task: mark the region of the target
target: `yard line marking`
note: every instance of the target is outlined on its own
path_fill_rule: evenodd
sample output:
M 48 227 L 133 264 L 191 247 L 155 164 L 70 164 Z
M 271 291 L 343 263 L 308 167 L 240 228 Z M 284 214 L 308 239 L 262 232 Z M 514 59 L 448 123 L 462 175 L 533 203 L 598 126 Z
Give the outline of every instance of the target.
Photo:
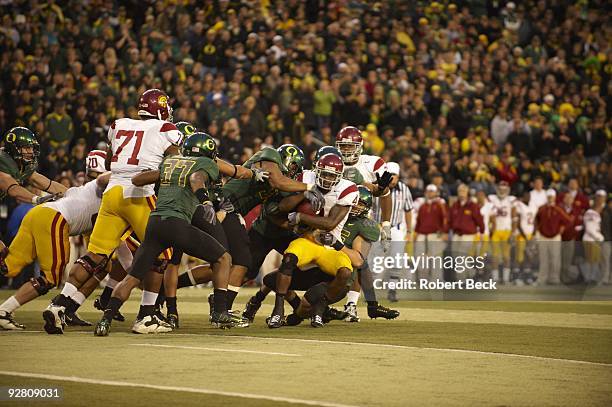
M 301 404 L 326 407 L 357 407 L 357 406 L 324 401 L 318 401 L 276 396 L 248 393 L 220 391 L 202 388 L 156 385 L 151 384 L 106 380 L 102 380 L 72 376 L 62 376 L 36 373 L 9 371 L 4 371 L 0 370 L 0 375 L 62 381 L 124 387 L 129 387 L 146 388 L 155 390 L 217 395 L 222 396 L 264 400 L 297 404 Z
M 474 350 L 447 348 L 421 347 L 401 345 L 361 342 L 339 341 L 296 338 L 262 337 L 257 336 L 237 335 L 205 334 L 189 333 L 170 333 L 171 336 L 203 336 L 224 338 L 224 337 L 267 340 L 292 341 L 298 342 L 336 344 L 345 345 L 354 345 L 397 349 L 416 350 L 425 350 L 443 352 L 448 352 L 472 354 L 478 354 L 492 356 L 500 356 L 538 360 L 590 365 L 606 367 L 612 367 L 610 363 L 597 362 L 558 358 L 499 352 L 480 351 Z M 40 333 L 45 331 L 0 331 L 0 333 L 9 333 L 13 332 Z M 133 336 L 130 334 L 121 332 L 113 335 Z M 88 332 L 76 331 L 70 333 L 83 334 L 91 334 Z
M 385 344 L 362 342 L 338 341 L 313 339 L 293 338 L 261 337 L 257 336 L 237 335 L 194 334 L 176 334 L 179 335 L 199 335 L 215 337 L 217 336 L 222 337 L 242 338 L 266 340 L 296 341 L 298 342 L 355 345 L 375 347 L 380 347 L 397 349 L 416 350 L 424 350 L 444 352 L 450 352 L 472 354 L 478 354 L 494 356 L 500 356 L 549 361 L 561 362 L 612 367 L 612 364 L 607 363 L 586 361 L 570 359 L 556 358 L 500 352 L 493 352 L 461 349 L 445 348 L 421 347 L 401 345 Z
M 150 347 L 169 348 L 179 349 L 196 350 L 201 350 L 219 352 L 229 352 L 246 353 L 255 354 L 272 355 L 283 356 L 296 357 L 300 357 L 303 355 L 290 353 L 274 352 L 259 351 L 236 349 L 228 349 L 218 348 L 200 347 L 188 346 L 170 345 L 152 344 L 142 343 L 136 344 L 129 344 L 132 346 Z

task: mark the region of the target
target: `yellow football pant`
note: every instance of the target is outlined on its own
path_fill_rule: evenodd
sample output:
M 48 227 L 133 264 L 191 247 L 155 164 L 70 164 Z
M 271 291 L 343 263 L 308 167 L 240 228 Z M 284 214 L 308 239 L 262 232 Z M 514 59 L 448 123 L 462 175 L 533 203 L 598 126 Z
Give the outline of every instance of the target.
M 5 261 L 9 271 L 8 276 L 13 277 L 18 275 L 24 267 L 32 263 L 37 259 L 41 270 L 47 280 L 57 286 L 61 283 L 64 270 L 70 257 L 69 227 L 63 216 L 54 209 L 41 206 L 36 206 L 26 214 L 14 239 L 9 247 L 9 253 Z
M 510 239 L 512 232 L 511 230 L 497 230 L 492 233 L 491 240 L 492 253 L 493 257 L 500 260 L 505 259 L 510 259 L 510 249 L 511 251 Z
M 324 273 L 335 276 L 340 268 L 346 268 L 352 271 L 352 265 L 348 255 L 340 251 L 320 245 L 312 241 L 305 238 L 298 238 L 291 242 L 285 252 L 285 254 L 292 253 L 298 258 L 298 262 L 297 266 L 301 268 L 306 265 L 313 263 L 317 265 Z
M 531 240 L 532 236 L 531 234 L 527 235 L 527 239 L 526 241 L 520 233 L 517 237 L 516 242 L 516 260 L 518 264 L 522 264 L 524 262 L 525 258 L 525 253 L 526 245 L 528 240 Z
M 123 235 L 130 227 L 142 242 L 150 213 L 155 207 L 155 197 L 127 198 L 123 198 L 123 188 L 120 186 L 115 186 L 103 195 L 102 202 L 90 240 L 88 250 L 94 253 L 109 256 L 120 243 Z

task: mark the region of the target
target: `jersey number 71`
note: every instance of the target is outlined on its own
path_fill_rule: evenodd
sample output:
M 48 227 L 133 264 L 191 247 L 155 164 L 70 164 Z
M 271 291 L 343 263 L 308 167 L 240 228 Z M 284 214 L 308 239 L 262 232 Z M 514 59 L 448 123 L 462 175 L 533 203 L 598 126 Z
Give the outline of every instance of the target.
M 144 135 L 144 131 L 124 130 L 118 130 L 116 134 L 115 139 L 119 139 L 124 138 L 123 142 L 120 145 L 115 153 L 112 157 L 111 161 L 114 162 L 118 161 L 118 157 L 135 136 L 136 140 L 132 148 L 132 152 L 131 156 L 127 159 L 127 164 L 132 165 L 138 165 L 139 161 L 138 156 L 141 146 L 143 137 Z

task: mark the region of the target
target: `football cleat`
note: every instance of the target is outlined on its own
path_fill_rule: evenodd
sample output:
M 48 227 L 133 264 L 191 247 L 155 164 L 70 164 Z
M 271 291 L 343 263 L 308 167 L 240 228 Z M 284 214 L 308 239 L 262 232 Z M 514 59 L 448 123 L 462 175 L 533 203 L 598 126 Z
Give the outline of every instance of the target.
M 4 330 L 25 330 L 25 325 L 18 323 L 14 320 L 13 314 L 5 311 L 0 311 L 0 327 Z
M 268 318 L 266 322 L 267 322 L 267 324 L 268 328 L 273 329 L 282 327 L 284 324 L 283 317 L 278 314 L 274 314 Z
M 108 336 L 109 332 L 110 332 L 111 322 L 103 318 L 103 319 L 98 322 L 94 330 L 94 335 L 97 336 Z
M 154 314 L 160 321 L 167 322 L 166 320 L 166 316 L 162 313 L 161 308 L 161 306 L 157 305 L 155 307 Z
M 250 323 L 253 323 L 255 317 L 257 312 L 261 306 L 261 303 L 254 301 L 252 297 L 248 302 L 247 301 L 246 307 L 242 314 L 243 317 L 247 319 Z
M 101 311 L 104 312 L 105 308 L 101 303 L 99 297 L 95 299 L 93 304 L 96 309 Z M 119 321 L 120 322 L 124 322 L 126 318 L 122 315 L 120 311 L 117 311 L 113 318 L 113 320 Z
M 358 322 L 361 320 L 360 319 L 357 313 L 357 308 L 355 303 L 351 302 L 348 302 L 344 307 L 344 311 L 347 315 L 344 319 L 345 322 Z
M 284 321 L 287 326 L 296 326 L 302 323 L 303 322 L 303 318 L 299 317 L 297 314 L 293 313 L 287 316 Z
M 239 311 L 229 310 L 228 312 L 232 318 L 234 324 L 233 327 L 240 328 L 245 328 L 250 326 L 250 321 L 246 318 L 241 315 Z
M 212 314 L 210 316 L 210 321 L 213 326 L 217 328 L 224 329 L 228 329 L 234 327 L 234 317 L 230 313 L 226 311 L 222 313 L 212 311 Z
M 211 318 L 212 321 L 212 316 L 214 312 L 214 294 L 212 293 L 211 292 L 208 296 L 209 311 L 209 315 Z
M 169 313 L 166 317 L 166 322 L 171 326 L 173 330 L 179 328 L 179 316 L 176 314 L 171 314 Z
M 329 307 L 328 306 L 323 314 L 323 321 L 324 323 L 328 323 L 333 320 L 344 320 L 348 315 L 348 313 L 344 311 L 341 311 L 335 308 Z
M 396 290 L 389 290 L 387 294 L 387 297 L 390 302 L 398 302 L 397 294 Z
M 387 308 L 380 305 L 374 306 L 368 306 L 367 308 L 369 317 L 374 319 L 380 317 L 390 320 L 396 318 L 400 315 L 399 311 Z
M 324 324 L 322 316 L 316 314 L 311 317 L 311 326 L 314 328 L 319 328 L 324 326 Z
M 64 318 L 65 308 L 61 306 L 50 304 L 43 313 L 43 318 L 45 322 L 44 329 L 49 334 L 63 334 L 63 330 L 66 324 Z
M 79 316 L 77 312 L 76 312 L 72 314 L 65 314 L 64 317 L 65 322 L 67 326 L 90 326 L 94 325 L 91 322 L 84 320 Z
M 135 321 L 132 327 L 132 332 L 138 334 L 152 334 L 172 332 L 172 328 L 169 324 L 164 321 L 160 320 L 156 315 L 148 315 L 140 319 Z

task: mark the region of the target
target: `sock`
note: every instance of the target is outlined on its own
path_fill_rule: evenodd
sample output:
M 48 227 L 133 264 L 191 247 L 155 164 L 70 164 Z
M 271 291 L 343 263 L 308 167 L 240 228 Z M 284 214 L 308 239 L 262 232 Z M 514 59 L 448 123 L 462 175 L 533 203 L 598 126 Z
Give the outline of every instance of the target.
M 322 316 L 329 302 L 329 300 L 326 295 L 323 295 L 323 296 L 317 303 L 313 305 L 313 315 L 317 315 Z
M 141 305 L 145 306 L 148 305 L 155 305 L 158 295 L 158 293 L 152 292 L 145 290 L 142 291 Z
M 71 297 L 79 306 L 82 305 L 86 298 L 84 294 L 79 291 L 78 291 Z
M 221 313 L 226 311 L 229 309 L 228 304 L 228 298 L 231 291 L 226 290 L 222 289 L 216 289 L 216 287 L 213 291 L 213 295 L 214 307 L 215 312 Z
M 267 295 L 267 294 L 260 290 L 259 290 L 253 298 L 255 302 L 259 303 L 263 302 Z
M 195 285 L 195 281 L 192 276 L 190 270 L 186 271 L 188 272 L 182 274 L 178 277 L 177 288 L 178 289 L 186 287 L 190 287 Z
M 376 301 L 367 301 L 367 306 L 370 307 L 376 307 L 378 306 L 378 302 Z
M 122 304 L 122 302 L 119 298 L 115 297 L 111 297 L 105 310 L 104 313 L 103 319 L 104 319 L 110 323 L 118 311 Z
M 77 287 L 72 284 L 68 282 L 66 282 L 63 289 L 62 288 L 61 294 L 65 296 L 66 297 L 71 297 L 78 291 Z
M 8 313 L 12 313 L 15 310 L 20 307 L 20 305 L 15 296 L 12 296 L 5 301 L 5 302 L 0 305 L 0 310 Z
M 54 305 L 61 306 L 65 308 L 69 306 L 70 302 L 69 303 L 70 298 L 63 294 L 60 294 L 54 298 L 52 302 Z
M 301 298 L 296 294 L 297 295 L 294 295 L 292 299 L 287 300 L 288 303 L 290 304 L 294 311 L 298 308 L 301 302 Z
M 110 277 L 107 281 L 105 288 L 104 288 L 102 293 L 100 296 L 100 304 L 105 308 L 112 295 L 112 292 L 114 288 L 118 282 L 115 280 L 111 278 Z
M 152 305 L 140 305 L 139 312 L 137 316 L 138 320 L 142 319 L 146 316 L 150 316 L 154 314 L 155 310 L 155 306 L 154 304 Z
M 165 295 L 164 293 L 163 295 L 163 290 L 158 294 L 158 296 L 155 303 L 156 308 L 160 308 L 163 307 L 167 299 Z M 163 286 L 161 287 L 163 288 Z
M 360 296 L 360 292 L 356 291 L 349 291 L 347 295 L 347 304 L 350 303 L 352 303 L 356 305 L 358 301 Z
M 65 313 L 69 315 L 74 314 L 79 307 L 79 304 L 72 298 L 68 298 L 68 304 L 65 308 Z
M 227 309 L 232 309 L 234 300 L 238 294 L 240 287 L 232 286 L 233 285 L 228 285 L 227 294 Z
M 273 313 L 274 314 L 283 316 L 284 314 L 284 302 L 285 294 L 283 294 L 277 293 L 276 295 L 274 308 Z
M 177 306 L 177 298 L 175 297 L 166 297 L 166 303 L 167 313 L 169 314 L 173 314 L 178 315 Z

